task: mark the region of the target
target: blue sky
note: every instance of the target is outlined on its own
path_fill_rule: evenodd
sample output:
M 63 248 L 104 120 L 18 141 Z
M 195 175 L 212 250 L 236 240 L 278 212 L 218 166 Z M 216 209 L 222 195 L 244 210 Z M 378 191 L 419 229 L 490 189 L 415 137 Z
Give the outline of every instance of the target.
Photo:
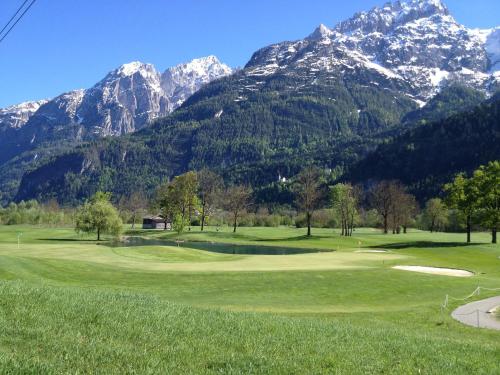
M 214 54 L 231 66 L 243 66 L 255 50 L 275 42 L 302 38 L 311 33 L 318 24 L 322 23 L 331 26 L 359 11 L 383 4 L 383 0 L 140 0 L 38 0 L 28 14 L 0 46 L 0 107 L 28 100 L 49 98 L 73 89 L 90 87 L 104 76 L 107 72 L 124 63 L 137 60 L 152 63 L 160 70 L 193 58 Z M 448 0 L 447 4 L 456 19 L 467 26 L 489 28 L 500 24 L 500 0 Z M 0 24 L 4 24 L 22 2 L 21 0 L 1 0 L 0 5 Z

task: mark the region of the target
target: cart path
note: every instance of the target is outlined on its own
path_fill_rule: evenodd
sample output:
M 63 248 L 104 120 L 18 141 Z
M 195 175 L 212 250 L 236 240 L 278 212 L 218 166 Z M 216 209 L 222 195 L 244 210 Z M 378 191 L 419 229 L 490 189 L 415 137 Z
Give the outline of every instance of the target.
M 462 306 L 453 311 L 452 316 L 455 320 L 467 325 L 480 328 L 484 328 L 500 330 L 500 320 L 495 318 L 490 311 L 499 306 L 500 306 L 500 296 L 474 302 Z

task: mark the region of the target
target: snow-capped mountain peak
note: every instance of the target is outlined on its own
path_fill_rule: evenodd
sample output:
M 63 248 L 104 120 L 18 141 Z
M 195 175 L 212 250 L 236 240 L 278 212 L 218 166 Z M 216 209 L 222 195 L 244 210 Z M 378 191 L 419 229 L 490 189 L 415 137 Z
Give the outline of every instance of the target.
M 112 71 L 98 84 L 102 84 L 101 85 L 121 79 L 131 77 L 138 74 L 144 78 L 147 79 L 159 80 L 159 74 L 155 67 L 151 64 L 135 61 L 123 65 Z
M 324 38 L 329 38 L 333 36 L 334 33 L 335 32 L 323 24 L 320 24 L 316 29 L 307 39 L 312 40 L 320 40 Z
M 26 124 L 31 116 L 37 111 L 40 107 L 48 102 L 48 100 L 42 100 L 38 101 L 33 101 L 25 102 L 15 105 L 0 109 L 0 129 L 13 128 L 20 128 Z
M 188 63 L 180 64 L 174 67 L 168 69 L 164 74 L 168 72 L 176 73 L 180 73 L 184 75 L 193 75 L 197 77 L 201 77 L 215 75 L 228 75 L 232 73 L 232 69 L 228 66 L 220 62 L 218 58 L 212 55 L 206 57 L 194 59 Z
M 485 40 L 485 48 L 491 63 L 490 71 L 494 73 L 500 71 L 500 26 L 494 29 L 490 29 Z
M 143 63 L 139 61 L 135 61 L 130 63 L 124 64 L 110 74 L 118 76 L 125 77 L 131 76 L 135 74 L 139 73 L 144 76 L 148 76 L 157 72 L 155 68 L 152 64 Z
M 471 30 L 458 23 L 449 12 L 447 6 L 440 0 L 399 0 L 356 15 L 350 19 L 337 25 L 334 30 L 343 35 L 333 37 L 349 48 L 361 53 L 411 83 L 416 90 L 415 95 L 423 99 L 433 96 L 442 86 L 451 82 L 464 83 L 476 88 L 491 92 L 498 86 L 500 77 L 494 74 L 500 67 L 500 36 L 492 30 Z
M 400 25 L 413 21 L 434 16 L 449 16 L 449 9 L 439 0 L 396 0 L 398 1 L 386 3 L 383 7 L 373 7 L 370 11 L 357 13 L 351 18 L 341 23 L 334 29 L 342 33 L 353 33 L 357 31 L 365 33 L 380 32 L 385 34 L 390 32 Z
M 0 110 L 0 129 L 24 127 L 30 139 L 40 142 L 66 132 L 71 135 L 64 135 L 79 140 L 92 139 L 104 136 L 114 136 L 133 132 L 145 126 L 158 117 L 165 116 L 177 108 L 203 85 L 215 79 L 232 74 L 231 68 L 221 62 L 214 56 L 208 56 L 168 69 L 162 77 L 153 65 L 136 61 L 122 65 L 109 73 L 100 81 L 90 89 L 73 91 L 61 95 L 50 101 L 24 103 Z
M 441 14 L 448 15 L 449 13 L 448 7 L 440 0 L 401 0 L 395 4 L 400 7 L 403 12 L 407 14 L 413 12 L 417 11 L 421 14 L 430 12 L 436 14 L 436 13 Z
M 162 82 L 162 88 L 166 95 L 170 97 L 170 101 L 175 108 L 179 106 L 190 96 L 204 85 L 216 79 L 233 74 L 233 70 L 228 66 L 220 62 L 218 58 L 213 56 L 206 57 L 195 59 L 187 63 L 181 64 L 168 69 L 163 73 L 161 78 Z
M 343 76 L 356 73 L 359 69 L 368 70 L 383 80 L 371 79 L 367 83 L 372 85 L 397 86 L 411 98 L 423 102 L 434 96 L 443 86 L 453 83 L 465 84 L 490 94 L 500 87 L 500 33 L 496 30 L 471 30 L 458 23 L 441 0 L 397 0 L 355 15 L 331 29 L 323 24 L 304 40 L 280 43 L 263 48 L 255 53 L 246 67 L 247 75 L 254 77 L 268 77 L 274 74 L 288 74 L 295 77 L 299 76 L 315 81 L 316 76 L 338 74 Z

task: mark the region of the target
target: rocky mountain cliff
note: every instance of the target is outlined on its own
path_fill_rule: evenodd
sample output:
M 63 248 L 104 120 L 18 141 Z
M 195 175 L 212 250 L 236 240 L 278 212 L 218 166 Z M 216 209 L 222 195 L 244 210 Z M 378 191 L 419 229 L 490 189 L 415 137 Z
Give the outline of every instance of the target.
M 43 105 L 47 103 L 47 100 L 42 100 L 40 101 L 36 101 L 26 102 L 16 105 L 10 106 L 6 108 L 0 109 L 0 132 L 4 131 L 8 129 L 16 129 L 20 128 L 25 125 L 34 113 Z
M 0 161 L 7 160 L 42 143 L 63 141 L 82 141 L 111 136 L 117 136 L 133 132 L 142 128 L 158 117 L 166 116 L 181 105 L 186 99 L 204 85 L 214 80 L 231 74 L 233 70 L 212 55 L 170 68 L 162 74 L 157 71 L 153 65 L 137 62 L 126 64 L 111 72 L 93 87 L 86 90 L 77 90 L 63 94 L 51 100 L 21 104 L 0 110 L 0 129 L 9 130 L 9 136 L 0 138 Z
M 387 81 L 407 95 L 420 102 L 425 102 L 446 85 L 460 83 L 493 94 L 500 86 L 500 28 L 485 30 L 469 29 L 458 23 L 450 14 L 448 8 L 439 0 L 401 0 L 357 14 L 331 29 L 321 24 L 307 39 L 291 42 L 280 43 L 264 48 L 256 53 L 246 67 L 249 74 L 255 76 L 266 76 L 278 74 L 307 76 L 311 78 L 326 72 L 334 76 L 346 76 L 359 75 L 360 70 L 371 72 L 374 79 L 364 82 L 369 85 L 387 85 Z
M 66 202 L 78 202 L 99 189 L 113 192 L 117 197 L 138 189 L 150 192 L 162 181 L 190 169 L 211 168 L 223 174 L 227 180 L 259 187 L 274 183 L 278 175 L 290 177 L 308 163 L 314 163 L 339 176 L 377 147 L 411 128 L 434 121 L 467 108 L 495 92 L 499 78 L 499 30 L 470 30 L 455 21 L 444 4 L 438 0 L 405 0 L 387 4 L 356 15 L 332 28 L 321 26 L 303 40 L 275 44 L 256 51 L 245 68 L 229 76 L 207 84 L 187 99 L 178 110 L 131 135 L 103 139 L 77 148 L 68 147 L 64 155 L 46 157 L 54 148 L 44 150 L 45 156 L 36 152 L 37 166 L 24 175 L 16 199 L 57 197 Z M 197 64 L 192 64 L 190 69 L 171 70 L 160 76 L 148 67 L 125 66 L 112 73 L 102 84 L 81 94 L 73 93 L 76 110 L 60 114 L 74 118 L 72 125 L 61 128 L 58 134 L 67 139 L 93 139 L 96 135 L 117 135 L 132 131 L 125 122 L 114 124 L 109 120 L 99 122 L 99 127 L 83 126 L 91 118 L 126 118 L 129 113 L 134 113 L 134 129 L 151 114 L 146 109 L 153 102 L 158 111 L 167 113 L 188 96 L 175 85 L 187 86 L 183 77 L 189 76 L 189 82 L 197 82 Z M 129 97 L 127 87 L 154 87 L 141 96 L 141 101 Z M 53 102 L 42 107 L 24 129 L 50 104 L 63 109 L 72 107 Z M 108 97 L 112 98 L 109 105 L 93 110 Z M 158 91 L 167 93 L 168 102 L 155 95 Z M 432 100 L 438 92 L 444 97 L 437 102 Z M 122 108 L 125 104 L 135 109 L 131 112 Z M 20 186 L 11 179 L 8 186 Z M 36 139 L 50 133 L 44 130 Z M 9 197 L 16 192 L 10 187 Z M 165 77 L 175 84 L 169 86 Z

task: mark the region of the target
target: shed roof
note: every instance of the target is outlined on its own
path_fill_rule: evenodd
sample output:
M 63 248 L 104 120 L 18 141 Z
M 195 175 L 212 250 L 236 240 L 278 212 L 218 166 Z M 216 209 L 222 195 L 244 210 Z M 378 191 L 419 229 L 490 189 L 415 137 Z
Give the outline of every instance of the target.
M 150 220 L 163 222 L 165 221 L 164 218 L 163 218 L 159 216 L 155 216 L 149 215 L 151 216 L 145 216 L 144 215 L 143 220 Z

